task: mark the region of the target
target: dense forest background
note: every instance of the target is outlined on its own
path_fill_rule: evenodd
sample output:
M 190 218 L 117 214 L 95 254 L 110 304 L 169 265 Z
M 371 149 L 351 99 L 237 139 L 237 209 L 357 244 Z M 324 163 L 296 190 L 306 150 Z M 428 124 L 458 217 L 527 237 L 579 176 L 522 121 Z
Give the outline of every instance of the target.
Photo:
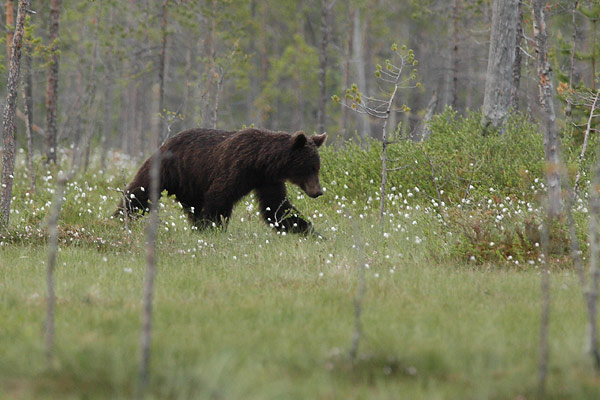
M 402 122 L 405 132 L 416 132 L 428 106 L 436 113 L 449 106 L 460 113 L 481 108 L 485 86 L 493 2 L 486 0 L 420 1 L 410 0 L 335 1 L 241 0 L 142 0 L 52 1 L 33 1 L 24 48 L 32 57 L 33 120 L 37 133 L 45 133 L 47 100 L 46 91 L 47 71 L 58 54 L 58 147 L 78 146 L 85 142 L 137 156 L 155 149 L 155 132 L 160 129 L 162 137 L 195 126 L 235 129 L 251 125 L 276 130 L 328 131 L 331 143 L 350 138 L 382 135 L 377 121 L 346 110 L 329 99 L 355 82 L 368 94 L 375 96 L 384 91 L 374 78 L 375 65 L 390 57 L 390 45 L 395 42 L 414 50 L 421 89 L 402 91 L 394 102 L 408 105 L 411 111 L 391 118 L 390 129 Z M 548 3 L 551 63 L 557 79 L 567 83 L 572 49 L 576 50 L 572 77 L 573 85 L 595 86 L 599 5 L 597 1 L 553 1 Z M 530 3 L 522 2 L 521 58 L 518 109 L 526 113 L 536 112 L 538 95 Z M 59 38 L 50 41 L 51 7 L 60 10 Z M 16 2 L 7 0 L 0 11 L 16 14 Z M 42 135 L 34 135 L 34 147 L 46 154 Z M 24 129 L 17 129 L 18 147 L 25 148 Z M 563 108 L 558 108 L 558 117 L 564 117 Z M 5 38 L 12 27 L 5 26 Z

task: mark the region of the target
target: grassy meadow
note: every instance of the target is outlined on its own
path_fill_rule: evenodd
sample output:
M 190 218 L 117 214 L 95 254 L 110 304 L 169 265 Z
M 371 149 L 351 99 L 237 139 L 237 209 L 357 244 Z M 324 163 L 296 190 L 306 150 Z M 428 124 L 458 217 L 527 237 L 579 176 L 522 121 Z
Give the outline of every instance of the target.
M 312 200 L 290 186 L 290 199 L 315 225 L 324 237 L 277 234 L 261 221 L 252 196 L 238 203 L 227 231 L 193 231 L 174 200 L 162 198 L 155 291 L 149 399 L 536 399 L 540 298 L 539 244 L 530 230 L 540 212 L 533 199 L 544 188 L 534 169 L 521 174 L 512 194 L 472 178 L 469 197 L 447 187 L 445 196 L 428 196 L 431 186 L 415 170 L 416 185 L 406 171 L 391 177 L 383 229 L 378 220 L 378 161 L 375 145 L 324 149 L 322 179 L 325 196 Z M 43 321 L 45 316 L 47 235 L 44 219 L 51 205 L 57 171 L 36 162 L 37 188 L 35 195 L 29 194 L 23 154 L 19 158 L 10 228 L 0 236 L 0 399 L 127 399 L 137 396 L 141 305 L 145 265 L 145 217 L 133 222 L 128 232 L 122 222 L 109 218 L 119 198 L 118 188 L 132 176 L 137 163 L 112 153 L 110 167 L 103 172 L 97 165 L 69 182 L 60 223 L 60 249 L 56 271 L 56 342 L 54 363 L 48 366 L 44 353 Z M 555 255 L 551 267 L 550 361 L 548 399 L 600 399 L 600 380 L 584 351 L 585 307 L 575 271 L 564 256 Z M 364 263 L 366 287 L 362 313 L 362 331 L 357 360 L 351 362 L 348 356 L 354 329 L 354 298 L 358 292 L 358 265 Z M 576 209 L 579 220 L 585 213 L 585 203 Z

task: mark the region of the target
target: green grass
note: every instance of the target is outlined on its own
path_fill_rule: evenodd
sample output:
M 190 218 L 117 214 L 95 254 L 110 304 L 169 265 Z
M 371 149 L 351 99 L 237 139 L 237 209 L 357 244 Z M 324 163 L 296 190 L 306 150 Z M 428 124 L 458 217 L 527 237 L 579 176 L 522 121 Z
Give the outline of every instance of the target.
M 417 245 L 397 249 L 401 239 L 392 236 L 385 244 L 377 241 L 378 231 L 365 222 L 356 225 L 339 219 L 340 230 L 323 240 L 277 235 L 267 230 L 254 216 L 237 209 L 250 223 L 235 218 L 227 232 L 177 232 L 161 230 L 160 258 L 156 286 L 150 398 L 294 399 L 317 398 L 419 398 L 504 399 L 535 395 L 539 315 L 539 274 L 537 270 L 488 269 L 431 260 Z M 98 250 L 86 245 L 62 247 L 57 270 L 56 363 L 50 368 L 44 363 L 43 324 L 45 309 L 45 246 L 12 245 L 2 248 L 0 278 L 0 396 L 4 398 L 128 398 L 135 397 L 139 356 L 141 295 L 145 264 L 141 221 L 136 222 L 129 249 L 121 251 Z M 584 310 L 580 290 L 573 272 L 556 270 L 553 276 L 549 398 L 598 399 L 600 381 L 583 352 Z M 359 251 L 353 248 L 352 229 L 360 233 L 369 265 L 363 319 L 364 334 L 359 347 L 359 360 L 351 365 L 347 356 L 353 329 L 353 297 L 357 289 L 356 266 Z
M 525 254 L 519 264 L 497 249 L 499 263 L 468 261 L 470 253 L 457 254 L 457 231 L 443 224 L 437 209 L 418 199 L 414 186 L 393 189 L 383 231 L 378 226 L 377 171 L 371 171 L 355 182 L 351 166 L 336 172 L 327 163 L 323 172 L 326 195 L 310 200 L 292 188 L 290 197 L 299 210 L 308 215 L 326 239 L 276 234 L 260 221 L 253 199 L 240 202 L 227 231 L 193 232 L 175 202 L 166 199 L 161 210 L 152 343 L 150 399 L 536 399 L 540 299 L 540 274 L 535 252 Z M 111 188 L 122 187 L 122 173 L 93 171 L 69 183 L 61 220 L 59 257 L 56 272 L 56 342 L 54 364 L 45 363 L 43 324 L 45 315 L 47 235 L 43 221 L 51 203 L 54 178 L 38 164 L 38 190 L 32 201 L 26 193 L 27 180 L 21 162 L 18 167 L 10 230 L 0 236 L 0 399 L 129 399 L 137 396 L 142 288 L 145 270 L 144 231 L 148 218 L 134 221 L 128 234 L 122 223 L 108 218 L 117 203 L 118 193 Z M 581 290 L 571 266 L 555 264 L 552 270 L 552 305 L 548 399 L 600 399 L 600 376 L 593 372 L 590 358 L 584 353 L 585 311 Z M 358 289 L 357 265 L 360 258 L 368 265 L 358 360 L 351 362 L 348 357 L 354 326 L 354 297 Z M 500 229 L 496 216 L 527 205 L 500 198 L 500 203 L 486 206 L 493 211 L 488 222 Z M 477 244 L 487 251 L 498 248 L 496 236 Z M 119 162 L 111 168 L 120 172 Z

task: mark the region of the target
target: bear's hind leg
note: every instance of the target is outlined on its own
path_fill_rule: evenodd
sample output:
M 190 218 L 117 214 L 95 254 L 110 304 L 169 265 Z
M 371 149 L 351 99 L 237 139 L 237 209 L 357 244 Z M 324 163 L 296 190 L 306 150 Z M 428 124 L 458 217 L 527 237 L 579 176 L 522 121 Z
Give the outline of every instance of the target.
M 206 202 L 202 210 L 200 223 L 202 228 L 211 227 L 221 227 L 226 228 L 232 213 L 233 208 L 233 204 L 213 198 L 211 201 Z
M 200 229 L 206 228 L 203 222 L 202 209 L 202 203 L 197 203 L 191 206 L 183 205 L 184 211 L 189 221 L 195 228 Z

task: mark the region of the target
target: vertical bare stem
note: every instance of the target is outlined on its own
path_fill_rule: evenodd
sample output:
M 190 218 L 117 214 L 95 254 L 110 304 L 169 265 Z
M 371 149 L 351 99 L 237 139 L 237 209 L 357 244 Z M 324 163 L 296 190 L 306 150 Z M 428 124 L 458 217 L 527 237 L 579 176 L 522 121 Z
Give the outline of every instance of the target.
M 386 129 L 393 103 L 398 90 L 402 70 L 400 69 L 394 83 L 394 88 L 387 104 L 385 117 L 383 117 L 382 138 L 382 171 L 380 191 L 380 227 L 383 228 L 383 219 L 385 211 L 385 188 L 387 181 L 387 149 L 388 141 Z
M 140 395 L 143 397 L 146 392 L 149 381 L 150 355 L 151 341 L 152 319 L 154 280 L 156 272 L 156 244 L 159 221 L 158 209 L 159 207 L 160 183 L 160 173 L 161 153 L 159 152 L 153 158 L 151 165 L 150 177 L 151 181 L 150 186 L 150 220 L 146 231 L 147 239 L 146 270 L 143 300 L 142 321 L 141 346 L 140 385 Z
M 599 198 L 600 180 L 600 162 L 596 162 L 592 184 L 590 191 L 590 206 L 589 229 L 590 253 L 590 281 L 586 291 L 589 318 L 588 323 L 588 338 L 587 349 L 593 359 L 595 368 L 600 370 L 600 351 L 598 350 L 597 329 L 597 310 L 598 284 L 600 273 L 598 263 L 598 259 L 600 252 L 598 241 L 599 237 L 599 226 L 598 221 L 600 214 L 600 202 Z M 600 157 L 600 148 L 597 153 Z
M 452 80 L 451 101 L 451 105 L 453 109 L 457 109 L 458 91 L 458 11 L 459 7 L 458 0 L 454 0 L 452 8 L 453 29 L 452 58 Z
M 57 160 L 57 104 L 60 54 L 59 49 L 59 27 L 61 7 L 61 0 L 51 0 L 50 5 L 49 39 L 51 54 L 51 60 L 48 67 L 46 82 L 46 131 L 45 140 L 47 149 L 47 163 L 56 164 Z
M 581 175 L 581 167 L 586 150 L 588 142 L 589 135 L 591 130 L 591 125 L 598 99 L 600 95 L 600 90 L 598 90 L 594 98 L 592 106 L 590 112 L 584 135 L 584 139 L 582 147 L 579 158 L 579 169 L 576 175 L 574 186 L 574 193 L 576 197 L 579 187 L 579 183 Z
M 353 363 L 356 359 L 360 340 L 362 332 L 361 316 L 362 312 L 362 305 L 366 288 L 364 272 L 365 265 L 364 250 L 362 246 L 362 242 L 359 235 L 360 233 L 359 229 L 355 226 L 355 236 L 356 240 L 355 242 L 358 252 L 359 252 L 358 257 L 357 271 L 358 277 L 358 291 L 354 300 L 354 311 L 355 323 L 351 347 L 348 355 Z
M 23 61 L 23 81 L 22 92 L 25 122 L 27 149 L 27 161 L 30 178 L 30 192 L 32 196 L 35 194 L 35 174 L 33 162 L 33 137 L 32 133 L 33 123 L 33 116 L 32 75 L 32 56 L 31 58 L 32 47 L 29 38 L 25 38 Z
M 15 144 L 16 106 L 20 68 L 21 51 L 24 32 L 24 27 L 26 12 L 30 5 L 30 0 L 20 0 L 18 8 L 17 23 L 11 49 L 11 55 L 8 74 L 7 93 L 6 102 L 3 115 L 3 141 L 1 193 L 0 200 L 0 222 L 8 227 L 13 183 L 14 180 Z
M 541 227 L 542 254 L 541 287 L 541 307 L 540 336 L 539 349 L 538 372 L 538 390 L 540 398 L 544 398 L 545 392 L 546 380 L 548 368 L 549 351 L 548 344 L 548 331 L 550 308 L 550 274 L 548 262 L 549 262 L 549 243 L 550 239 L 549 235 L 550 223 L 552 217 L 549 210 L 547 217 Z
M 576 21 L 576 12 L 580 1 L 576 0 L 573 5 L 572 16 L 572 25 L 573 29 L 570 59 L 569 74 L 569 87 L 568 85 L 569 93 L 573 89 L 574 72 L 575 64 L 576 48 L 578 33 Z M 572 112 L 572 106 L 569 100 L 567 103 L 565 110 L 566 117 L 570 117 Z
M 58 251 L 58 223 L 60 212 L 62 205 L 65 188 L 68 177 L 61 172 L 58 179 L 58 183 L 51 213 L 48 220 L 49 238 L 49 242 L 47 266 L 47 306 L 45 324 L 45 332 L 46 358 L 49 366 L 52 363 L 55 331 L 54 316 L 55 302 L 54 279 L 54 272 L 56 264 L 56 260 Z
M 159 118 L 158 131 L 156 146 L 160 146 L 164 138 L 164 122 L 162 116 L 164 106 L 164 86 L 165 76 L 164 78 L 165 70 L 166 49 L 167 35 L 167 16 L 169 0 L 164 0 L 162 7 L 161 30 L 161 46 L 159 56 L 159 66 L 158 70 L 159 84 L 159 113 L 162 117 Z

